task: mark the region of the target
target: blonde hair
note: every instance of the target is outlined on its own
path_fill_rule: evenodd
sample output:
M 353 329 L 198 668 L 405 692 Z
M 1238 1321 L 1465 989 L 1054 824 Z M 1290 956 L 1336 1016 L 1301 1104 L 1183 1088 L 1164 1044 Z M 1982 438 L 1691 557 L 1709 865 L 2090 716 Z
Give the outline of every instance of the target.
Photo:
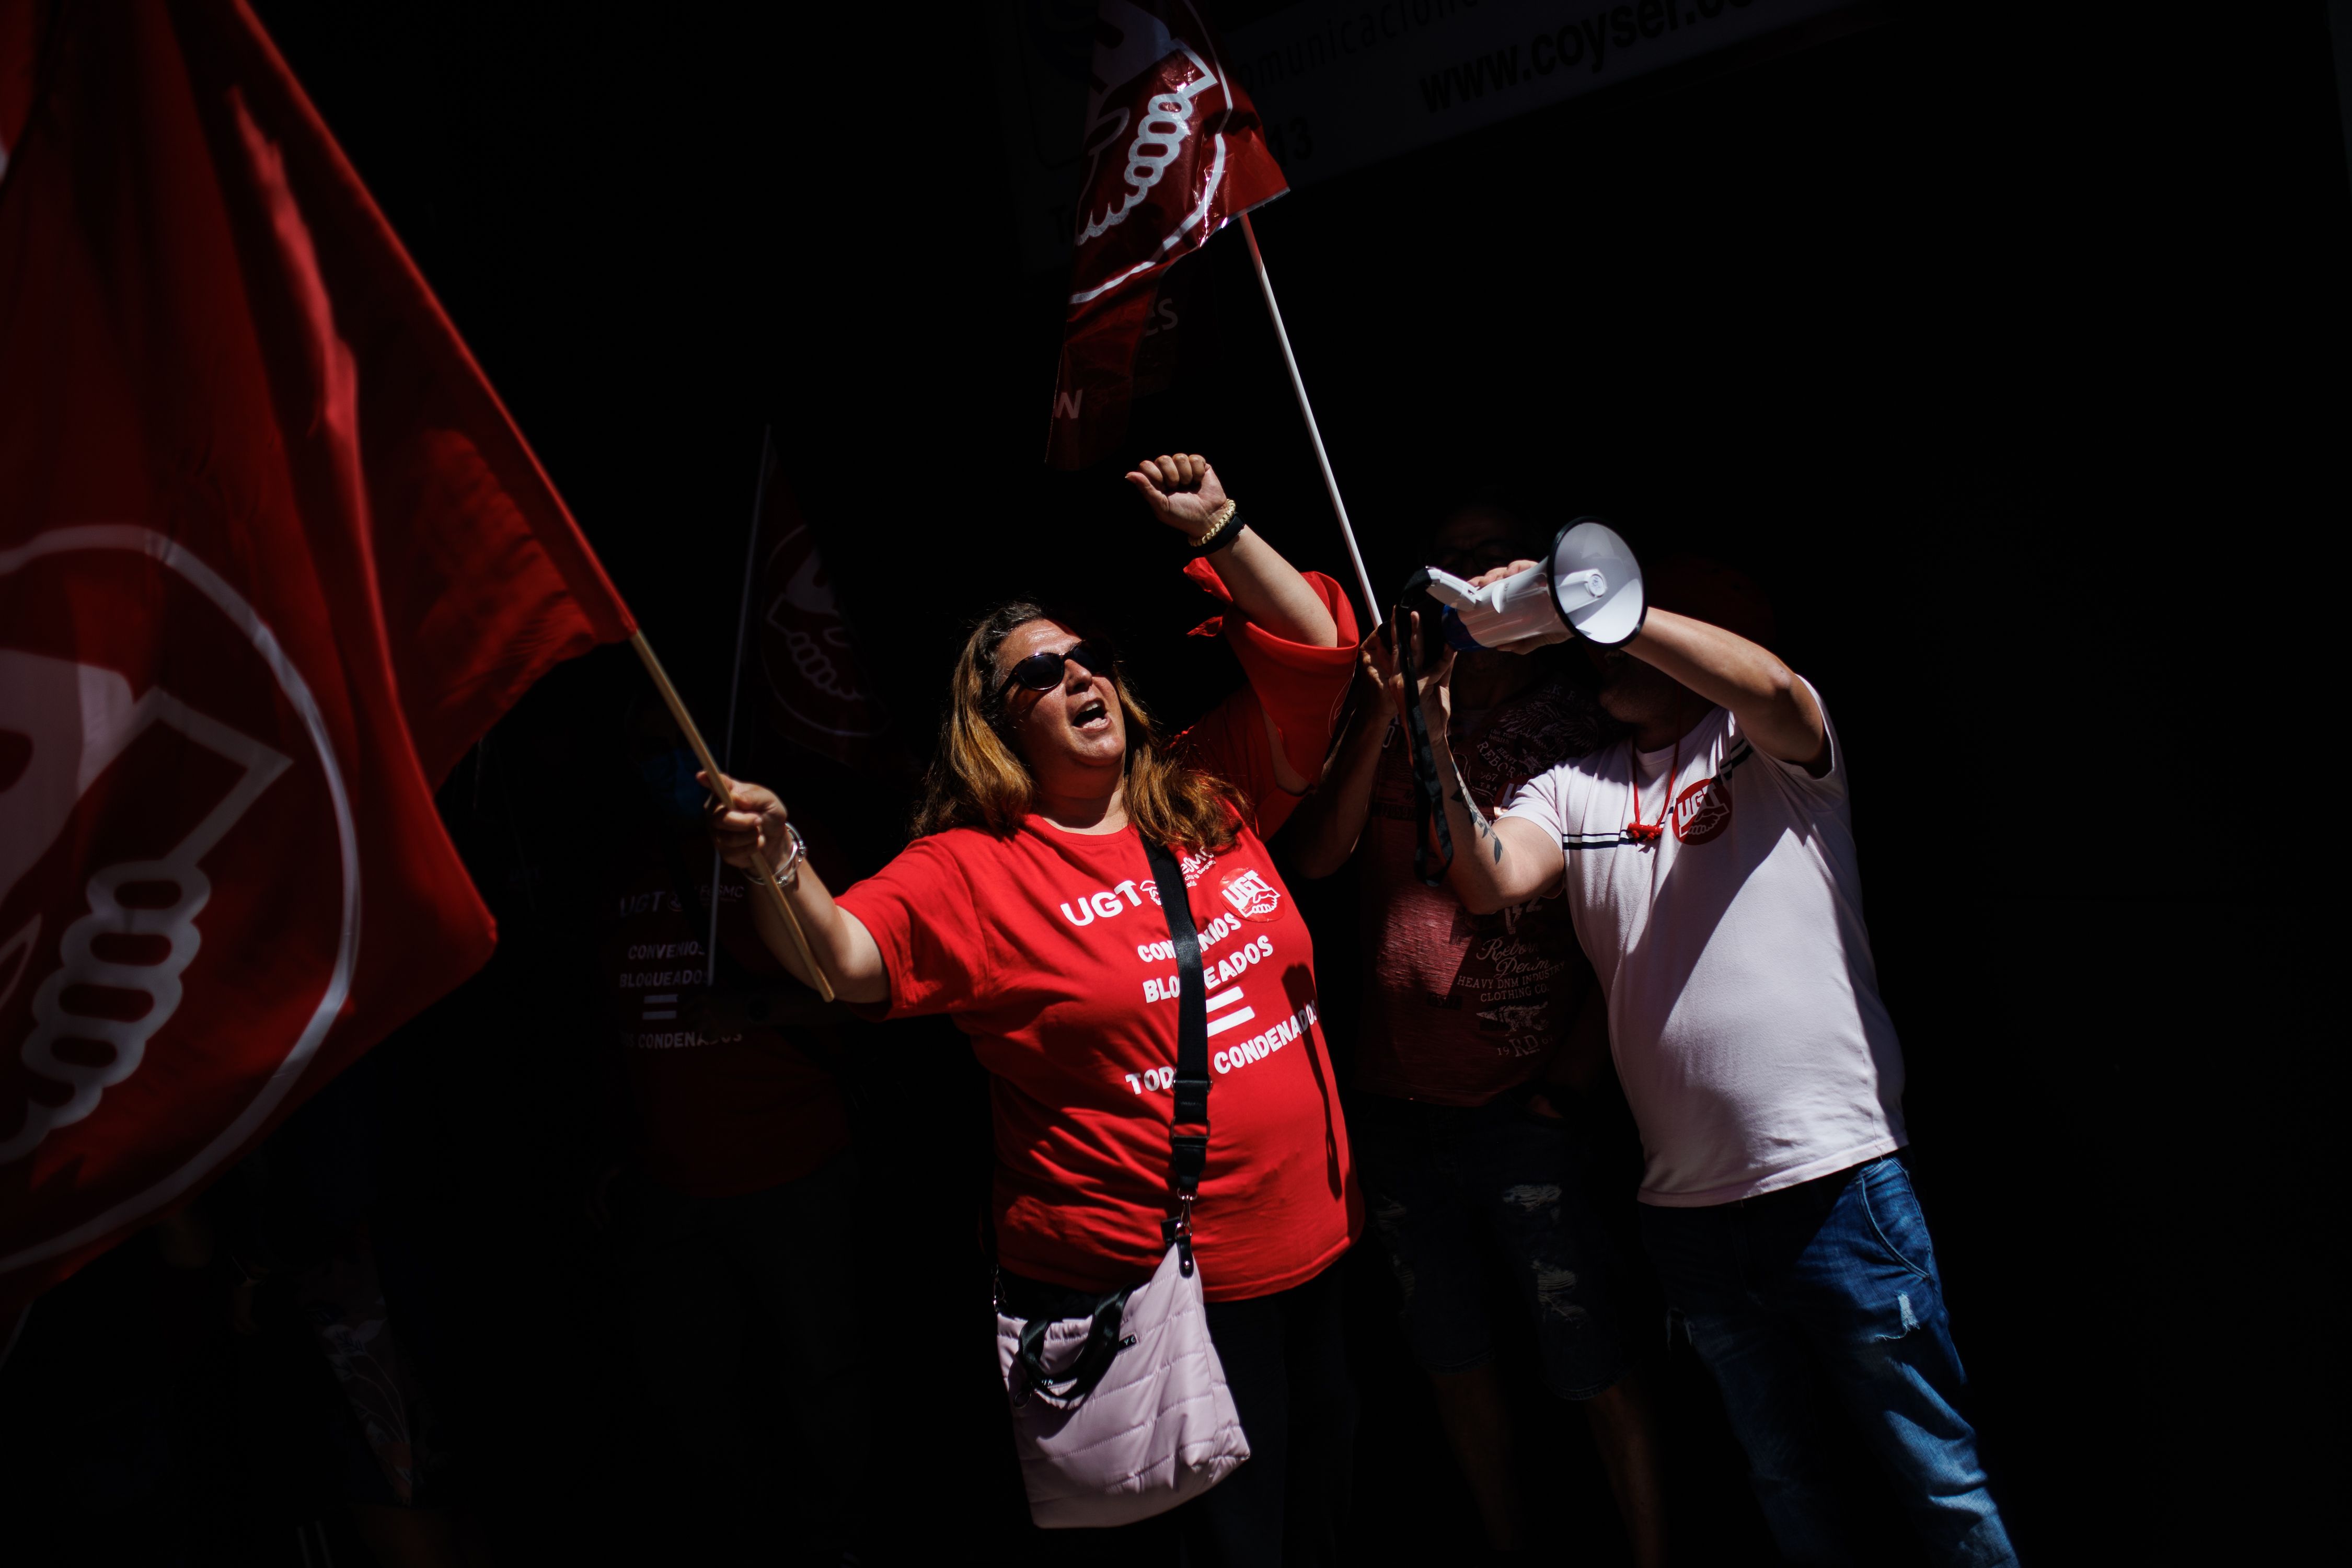
M 1003 680 L 995 666 L 1003 644 L 1014 630 L 1038 619 L 1074 624 L 1033 602 L 1018 601 L 997 606 L 974 626 L 957 659 L 951 680 L 950 703 L 911 829 L 918 837 L 965 826 L 1009 837 L 1032 808 L 1035 783 L 1011 740 L 1003 693 L 990 697 Z M 1240 807 L 1233 786 L 1205 771 L 1171 762 L 1163 754 L 1161 736 L 1150 715 L 1115 670 L 1110 672 L 1123 717 L 1126 741 L 1125 805 L 1129 819 L 1142 833 L 1162 844 L 1214 852 L 1229 847 L 1235 839 Z

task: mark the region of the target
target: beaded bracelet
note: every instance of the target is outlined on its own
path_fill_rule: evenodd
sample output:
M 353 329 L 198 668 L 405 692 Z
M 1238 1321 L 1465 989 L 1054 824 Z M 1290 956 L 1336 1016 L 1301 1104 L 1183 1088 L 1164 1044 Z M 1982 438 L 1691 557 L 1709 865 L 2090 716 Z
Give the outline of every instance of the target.
M 1236 502 L 1229 499 L 1213 517 L 1210 528 L 1191 544 L 1187 554 L 1192 558 L 1202 557 L 1229 546 L 1238 538 L 1244 527 Z

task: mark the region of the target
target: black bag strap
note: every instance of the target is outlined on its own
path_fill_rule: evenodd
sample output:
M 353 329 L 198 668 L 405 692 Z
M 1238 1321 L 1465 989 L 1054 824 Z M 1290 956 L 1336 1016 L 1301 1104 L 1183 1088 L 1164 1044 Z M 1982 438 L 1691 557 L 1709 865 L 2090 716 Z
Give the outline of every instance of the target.
M 1171 1186 L 1177 1212 L 1163 1221 L 1163 1244 L 1178 1246 L 1182 1273 L 1192 1273 L 1191 1209 L 1204 1172 L 1209 1138 L 1207 1098 L 1211 1086 L 1208 1061 L 1205 987 L 1198 933 L 1190 910 L 1188 890 L 1176 857 L 1169 847 L 1143 835 L 1144 847 L 1169 929 L 1180 974 L 1178 1055 L 1173 1083 L 1174 1102 L 1171 1128 Z
M 1137 1343 L 1137 1336 L 1121 1334 L 1124 1307 L 1131 1290 L 1123 1289 L 1099 1297 L 1089 1314 L 1089 1335 L 1069 1369 L 1061 1374 L 1050 1373 L 1044 1362 L 1044 1339 L 1048 1327 L 1057 1320 L 1046 1314 L 1025 1321 L 1019 1334 L 1016 1362 L 1022 1370 L 1027 1390 L 1043 1394 L 1050 1403 L 1067 1407 L 1091 1394 L 1107 1373 L 1117 1354 Z
M 1402 604 L 1393 610 L 1390 625 L 1402 676 L 1414 786 L 1412 793 L 1415 809 L 1414 872 L 1427 887 L 1443 886 L 1453 858 L 1453 847 L 1433 746 L 1419 696 L 1416 642 L 1405 606 L 1430 586 L 1426 569 L 1417 571 L 1406 581 Z M 1433 876 L 1430 870 L 1433 820 L 1437 866 Z

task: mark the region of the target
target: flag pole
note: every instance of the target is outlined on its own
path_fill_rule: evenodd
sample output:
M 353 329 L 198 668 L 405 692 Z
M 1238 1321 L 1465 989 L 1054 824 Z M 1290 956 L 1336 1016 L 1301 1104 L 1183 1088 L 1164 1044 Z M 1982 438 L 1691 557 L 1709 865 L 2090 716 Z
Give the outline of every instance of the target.
M 709 781 L 713 794 L 724 803 L 722 772 L 642 631 L 633 633 L 628 642 L 653 680 Z M 834 991 L 809 947 L 793 911 L 767 868 L 755 859 L 755 879 L 765 890 L 822 998 L 828 1003 L 835 1000 Z
M 757 559 L 757 549 L 772 455 L 772 427 L 763 427 L 761 460 L 755 485 L 754 508 L 749 530 L 724 733 L 721 760 L 730 771 L 734 763 L 733 746 L 740 696 L 740 687 Z M 706 951 L 708 985 L 715 990 L 718 982 L 717 961 L 721 857 L 714 844 L 710 877 L 710 904 Z
M 1316 458 L 1369 611 L 1371 628 L 1378 629 L 1382 623 L 1379 596 L 1374 593 L 1301 376 L 1248 213 L 1240 214 L 1240 223 L 1292 386 L 1307 429 Z

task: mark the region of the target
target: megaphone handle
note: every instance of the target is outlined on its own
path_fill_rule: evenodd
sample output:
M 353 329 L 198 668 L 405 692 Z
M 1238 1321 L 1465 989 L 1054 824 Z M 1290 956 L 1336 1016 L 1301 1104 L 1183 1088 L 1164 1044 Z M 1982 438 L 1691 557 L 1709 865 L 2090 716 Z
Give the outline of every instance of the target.
M 1484 590 L 1473 588 L 1468 582 L 1434 567 L 1423 568 L 1431 595 L 1442 604 L 1457 611 L 1484 605 L 1488 602 Z

